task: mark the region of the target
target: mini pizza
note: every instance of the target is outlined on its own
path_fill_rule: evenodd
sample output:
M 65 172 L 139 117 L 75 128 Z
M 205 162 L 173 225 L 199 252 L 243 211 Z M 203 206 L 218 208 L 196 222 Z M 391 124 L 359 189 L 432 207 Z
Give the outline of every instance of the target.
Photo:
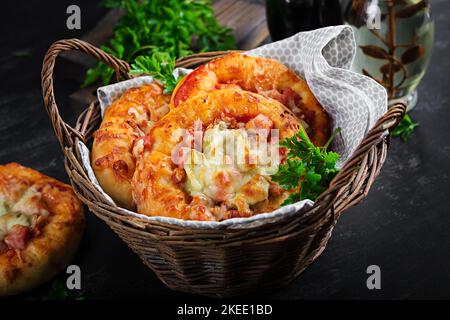
M 135 168 L 135 156 L 132 149 L 137 145 L 142 145 L 146 136 L 153 124 L 169 111 L 169 104 L 170 96 L 163 94 L 163 89 L 157 82 L 128 90 L 123 95 L 107 107 L 100 127 L 94 134 L 94 140 L 91 155 L 92 168 L 102 188 L 119 206 L 129 209 L 134 209 L 131 191 L 131 181 Z
M 0 296 L 14 295 L 31 289 L 48 280 L 61 271 L 69 263 L 77 248 L 84 228 L 84 217 L 81 203 L 75 195 L 71 187 L 34 170 L 15 163 L 0 166 Z
M 314 96 L 305 80 L 300 77 L 283 64 L 273 59 L 249 56 L 239 53 L 232 53 L 207 63 L 196 69 L 183 79 L 174 90 L 170 107 L 175 108 L 182 102 L 197 94 L 223 88 L 240 88 L 247 91 L 258 93 L 268 98 L 275 99 L 290 109 L 299 118 L 314 144 L 322 147 L 328 140 L 331 134 L 331 125 L 329 116 Z
M 148 135 L 145 143 L 138 152 L 136 168 L 132 183 L 132 192 L 139 213 L 154 216 L 165 216 L 190 220 L 218 221 L 235 217 L 247 217 L 258 213 L 271 211 L 279 207 L 290 193 L 270 179 L 271 174 L 275 173 L 282 158 L 279 154 L 278 144 L 275 138 L 282 139 L 293 135 L 303 128 L 293 113 L 277 101 L 263 96 L 236 88 L 225 88 L 195 95 L 181 103 L 155 124 Z

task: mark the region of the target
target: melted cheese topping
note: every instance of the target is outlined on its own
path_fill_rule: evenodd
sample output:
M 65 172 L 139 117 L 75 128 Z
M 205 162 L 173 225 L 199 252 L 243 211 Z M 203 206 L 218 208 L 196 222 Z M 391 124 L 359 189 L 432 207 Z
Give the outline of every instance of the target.
M 242 212 L 249 212 L 249 206 L 269 198 L 269 176 L 276 172 L 279 162 L 274 162 L 270 155 L 269 145 L 267 143 L 267 136 L 260 138 L 259 143 L 257 134 L 244 128 L 228 129 L 226 122 L 220 122 L 216 125 L 205 131 L 203 139 L 202 152 L 191 148 L 184 165 L 187 177 L 184 189 L 192 196 L 206 197 L 212 203 L 223 203 L 228 207 L 237 209 Z
M 31 227 L 33 216 L 37 214 L 40 215 L 45 216 L 49 214 L 47 210 L 43 209 L 40 204 L 41 198 L 41 194 L 34 187 L 30 187 L 15 204 L 10 203 L 5 199 L 0 199 L 0 241 L 4 239 L 11 230 L 14 225 L 20 225 L 28 227 Z

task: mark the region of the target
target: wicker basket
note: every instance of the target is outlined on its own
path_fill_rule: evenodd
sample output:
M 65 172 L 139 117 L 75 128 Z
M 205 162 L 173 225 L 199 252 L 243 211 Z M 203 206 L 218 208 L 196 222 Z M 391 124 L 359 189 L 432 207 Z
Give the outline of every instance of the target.
M 90 146 L 92 134 L 98 127 L 101 121 L 98 101 L 93 102 L 79 117 L 75 127 L 68 125 L 60 116 L 54 95 L 53 72 L 56 57 L 62 52 L 72 50 L 82 51 L 105 63 L 116 71 L 117 80 L 128 77 L 128 64 L 85 42 L 75 39 L 56 41 L 48 51 L 43 62 L 42 77 L 43 98 L 56 135 L 65 156 L 65 167 L 76 193 L 92 212 L 108 224 L 161 280 L 165 285 L 172 289 L 208 296 L 219 297 L 233 296 L 286 285 L 294 279 L 319 256 L 325 247 L 337 220 L 344 210 L 358 203 L 367 195 L 385 160 L 390 138 L 383 133 L 395 127 L 404 114 L 406 108 L 400 104 L 394 106 L 375 124 L 325 192 L 319 198 L 308 212 L 275 222 L 247 229 L 219 229 L 211 230 L 186 228 L 120 214 L 117 207 L 109 205 L 105 197 L 94 188 L 81 164 L 81 158 L 76 144 L 80 140 Z M 195 67 L 227 52 L 214 52 L 195 55 L 179 59 L 176 66 Z

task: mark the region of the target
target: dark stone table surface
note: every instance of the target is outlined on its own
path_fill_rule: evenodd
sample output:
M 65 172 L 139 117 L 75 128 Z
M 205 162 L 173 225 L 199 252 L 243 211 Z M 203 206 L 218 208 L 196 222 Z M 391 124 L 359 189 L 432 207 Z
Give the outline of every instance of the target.
M 288 287 L 271 293 L 261 293 L 256 297 L 276 299 L 383 299 L 450 298 L 450 113 L 450 2 L 446 0 L 431 0 L 436 27 L 436 38 L 434 52 L 428 72 L 419 87 L 419 103 L 412 115 L 421 125 L 407 144 L 393 139 L 385 166 L 366 200 L 361 204 L 346 211 L 338 223 L 332 238 L 322 256 Z M 40 70 L 45 51 L 52 42 L 61 38 L 78 37 L 90 29 L 105 12 L 96 1 L 52 1 L 30 0 L 26 1 L 9 1 L 2 4 L 0 71 L 0 164 L 15 161 L 67 182 L 62 155 L 43 106 L 40 87 Z M 100 220 L 87 211 L 87 228 L 79 251 L 73 262 L 81 267 L 83 288 L 88 299 L 130 298 L 180 298 L 189 300 L 196 297 L 168 290 L 125 244 Z M 82 108 L 70 102 L 68 95 L 79 87 L 79 83 L 64 76 L 64 70 L 58 70 L 56 81 L 57 98 L 63 117 L 71 124 Z M 66 7 L 71 4 L 79 4 L 82 12 L 82 31 L 66 30 Z M 380 265 L 382 276 L 381 290 L 370 291 L 366 287 L 366 267 L 373 264 Z M 35 290 L 18 297 L 25 299 L 46 299 L 52 285 L 48 283 Z

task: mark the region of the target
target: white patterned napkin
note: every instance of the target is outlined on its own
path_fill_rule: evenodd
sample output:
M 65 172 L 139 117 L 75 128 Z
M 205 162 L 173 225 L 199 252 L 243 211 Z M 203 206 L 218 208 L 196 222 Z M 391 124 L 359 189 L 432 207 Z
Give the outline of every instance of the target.
M 334 128 L 341 128 L 341 134 L 337 136 L 332 147 L 337 152 L 341 155 L 338 165 L 342 165 L 353 152 L 366 133 L 387 110 L 387 94 L 385 88 L 369 77 L 350 71 L 356 48 L 352 29 L 348 26 L 337 26 L 324 28 L 308 32 L 299 33 L 289 38 L 251 50 L 246 54 L 277 59 L 295 71 L 305 79 L 315 96 L 321 104 L 332 117 Z

